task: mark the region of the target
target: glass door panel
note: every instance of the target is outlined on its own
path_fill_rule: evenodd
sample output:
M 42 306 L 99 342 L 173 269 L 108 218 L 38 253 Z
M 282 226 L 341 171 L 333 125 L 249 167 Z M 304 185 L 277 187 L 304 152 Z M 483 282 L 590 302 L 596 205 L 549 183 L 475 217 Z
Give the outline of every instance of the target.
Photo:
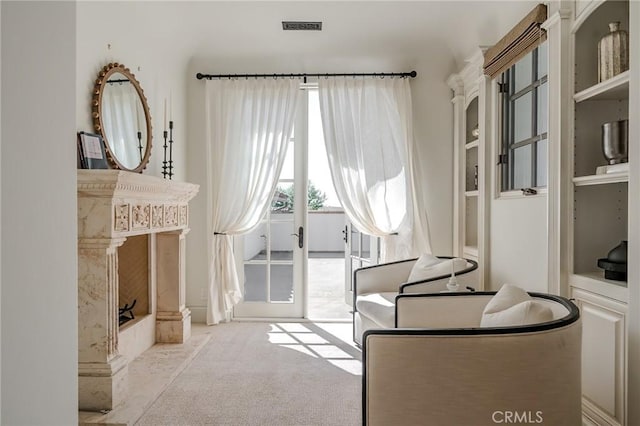
M 270 295 L 270 302 L 275 303 L 294 303 L 293 268 L 293 264 L 289 265 L 283 264 L 272 264 L 270 268 L 270 286 L 271 290 Z
M 272 219 L 270 225 L 271 242 L 270 247 L 270 274 L 269 279 L 270 297 L 269 302 L 288 303 L 294 303 L 293 290 L 294 250 L 294 243 L 298 241 L 293 237 L 294 229 L 293 215 L 289 213 L 276 215 L 272 214 Z
M 348 237 L 346 241 L 347 247 L 345 259 L 345 302 L 352 306 L 353 300 L 353 272 L 357 269 L 368 266 L 374 265 L 378 263 L 378 254 L 379 238 L 362 233 L 355 228 L 348 220 L 345 229 Z
M 284 164 L 269 208 L 259 226 L 248 234 L 235 238 L 235 253 L 245 253 L 241 259 L 236 255 L 241 284 L 244 286 L 243 299 L 234 309 L 234 317 L 241 318 L 301 318 L 304 313 L 303 295 L 306 269 L 306 246 L 299 247 L 299 229 L 306 225 L 306 210 L 305 197 L 297 195 L 306 192 L 306 138 L 303 133 L 293 135 L 289 142 Z M 298 116 L 295 129 L 305 129 L 305 125 Z
M 265 223 L 261 223 L 258 227 L 244 237 L 244 250 L 243 265 L 245 282 L 244 289 L 244 300 L 255 302 L 266 302 L 268 297 L 267 282 L 267 233 Z

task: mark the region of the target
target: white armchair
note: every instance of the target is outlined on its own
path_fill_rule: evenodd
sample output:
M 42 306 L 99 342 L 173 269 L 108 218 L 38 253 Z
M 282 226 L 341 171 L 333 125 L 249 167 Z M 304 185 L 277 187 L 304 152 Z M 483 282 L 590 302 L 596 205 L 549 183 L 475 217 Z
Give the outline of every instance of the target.
M 374 328 L 389 328 L 395 326 L 395 299 L 398 294 L 409 293 L 430 293 L 446 291 L 451 274 L 449 265 L 444 273 L 442 268 L 432 268 L 433 274 L 420 280 L 408 282 L 418 258 L 411 259 L 387 263 L 361 268 L 354 272 L 354 294 L 353 313 L 354 341 L 358 344 L 362 344 L 362 335 L 366 330 Z M 479 281 L 476 262 L 472 260 L 442 256 L 438 256 L 439 260 L 453 262 L 456 278 L 460 291 L 464 291 L 468 288 L 476 289 Z
M 578 309 L 573 303 L 562 297 L 530 293 L 534 300 L 551 309 L 552 319 L 546 322 L 506 327 L 479 327 L 483 311 L 495 292 L 470 293 L 400 294 L 396 301 L 396 328 L 367 330 L 363 337 L 363 425 L 493 425 L 501 423 L 565 425 L 581 425 L 581 322 Z

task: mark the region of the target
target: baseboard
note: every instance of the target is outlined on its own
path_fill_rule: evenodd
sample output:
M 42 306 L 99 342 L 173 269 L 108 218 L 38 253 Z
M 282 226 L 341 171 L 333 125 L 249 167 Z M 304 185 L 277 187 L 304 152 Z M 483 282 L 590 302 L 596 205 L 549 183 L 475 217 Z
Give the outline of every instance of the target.
M 191 313 L 191 318 L 192 324 L 206 324 L 207 310 L 206 306 L 187 306 Z

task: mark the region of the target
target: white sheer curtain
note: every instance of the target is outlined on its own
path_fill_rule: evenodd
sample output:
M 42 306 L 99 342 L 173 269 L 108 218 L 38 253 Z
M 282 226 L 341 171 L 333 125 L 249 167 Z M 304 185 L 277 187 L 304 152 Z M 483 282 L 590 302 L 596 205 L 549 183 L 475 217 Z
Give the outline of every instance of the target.
M 138 145 L 137 133 L 139 129 L 141 105 L 137 91 L 129 82 L 107 84 L 107 88 L 103 92 L 103 122 L 106 138 L 121 164 L 126 167 L 135 168 L 141 161 Z
M 415 254 L 412 231 L 414 217 L 411 154 L 413 147 L 412 110 L 410 89 L 408 80 L 403 78 L 377 78 L 343 78 L 319 79 L 319 92 L 323 129 L 332 177 L 337 194 L 349 219 L 362 233 L 382 237 L 381 260 L 386 261 L 409 257 Z M 428 228 L 425 222 L 419 228 L 424 234 L 420 249 L 430 251 Z M 417 219 L 426 221 L 426 216 L 422 215 Z
M 257 226 L 269 207 L 285 157 L 287 144 L 292 132 L 296 109 L 300 91 L 298 80 L 286 79 L 239 79 L 235 80 L 210 80 L 206 81 L 207 153 L 207 163 L 209 227 L 209 280 L 207 324 L 215 324 L 226 319 L 232 308 L 241 298 L 241 289 L 236 269 L 231 240 L 232 235 L 247 233 Z

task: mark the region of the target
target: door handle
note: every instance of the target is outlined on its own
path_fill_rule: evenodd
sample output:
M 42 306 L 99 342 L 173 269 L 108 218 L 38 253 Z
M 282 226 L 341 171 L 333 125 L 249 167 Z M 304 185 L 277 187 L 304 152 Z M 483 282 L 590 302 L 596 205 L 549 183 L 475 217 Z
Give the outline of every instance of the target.
M 301 225 L 298 229 L 298 233 L 296 234 L 291 234 L 292 236 L 296 236 L 298 239 L 298 246 L 299 248 L 303 248 L 304 246 L 304 229 Z

